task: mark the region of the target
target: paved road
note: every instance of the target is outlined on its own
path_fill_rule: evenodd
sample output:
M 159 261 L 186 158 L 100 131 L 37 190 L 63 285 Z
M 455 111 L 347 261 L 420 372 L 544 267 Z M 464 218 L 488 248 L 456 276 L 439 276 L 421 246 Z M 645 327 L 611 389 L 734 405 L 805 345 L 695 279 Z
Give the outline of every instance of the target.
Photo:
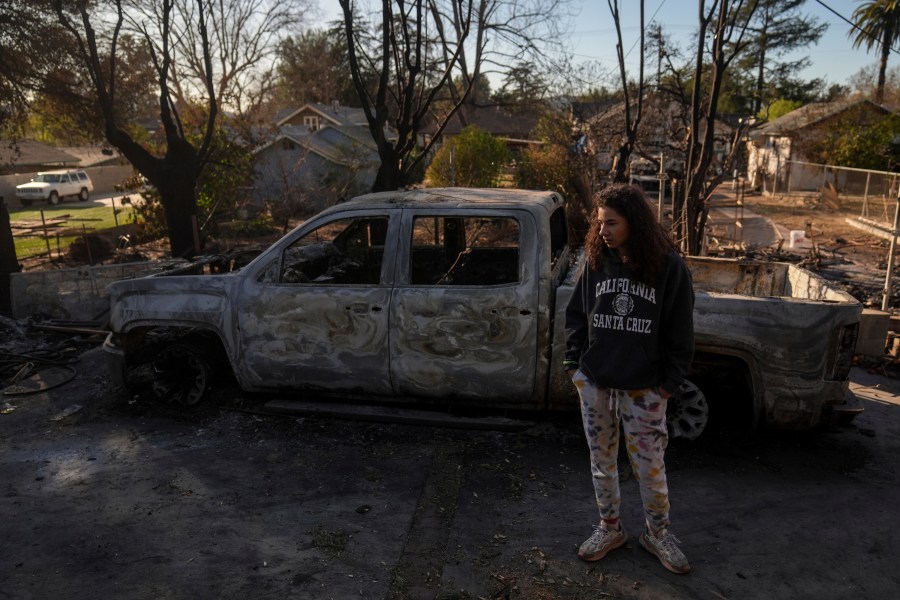
M 745 205 L 739 204 L 735 195 L 724 183 L 711 199 L 708 220 L 708 225 L 714 238 L 723 245 L 734 244 L 739 246 L 743 245 L 749 248 L 763 248 L 772 246 L 783 240 L 786 248 L 789 241 L 789 233 L 786 228 L 776 224 L 767 218 L 753 211 Z
M 74 210 L 86 208 L 93 208 L 104 206 L 121 208 L 123 198 L 127 198 L 132 202 L 136 203 L 142 201 L 140 194 L 129 194 L 112 193 L 108 194 L 92 194 L 87 202 L 81 202 L 71 198 L 64 198 L 56 208 L 62 208 Z M 28 207 L 23 207 L 16 199 L 12 203 L 7 202 L 6 206 L 12 220 L 15 220 L 17 212 L 39 210 L 48 206 L 46 203 L 37 202 Z

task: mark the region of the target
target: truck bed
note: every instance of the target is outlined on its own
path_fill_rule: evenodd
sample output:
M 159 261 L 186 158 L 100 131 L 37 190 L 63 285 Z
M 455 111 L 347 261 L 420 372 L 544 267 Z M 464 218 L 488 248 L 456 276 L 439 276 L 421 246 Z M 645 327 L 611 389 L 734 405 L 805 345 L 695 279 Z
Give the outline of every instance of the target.
M 692 273 L 695 289 L 712 293 L 759 297 L 772 297 L 857 304 L 857 300 L 847 293 L 828 285 L 827 281 L 793 264 L 772 262 L 768 263 L 704 257 L 684 257 Z

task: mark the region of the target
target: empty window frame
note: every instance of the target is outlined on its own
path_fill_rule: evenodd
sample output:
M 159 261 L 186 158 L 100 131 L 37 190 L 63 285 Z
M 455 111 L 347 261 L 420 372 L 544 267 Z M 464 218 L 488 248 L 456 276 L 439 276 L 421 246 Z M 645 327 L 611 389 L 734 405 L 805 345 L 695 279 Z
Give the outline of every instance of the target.
M 388 221 L 388 217 L 341 218 L 321 226 L 303 236 L 286 249 L 283 256 L 280 281 L 284 283 L 326 285 L 378 285 L 380 281 Z
M 520 229 L 518 221 L 510 217 L 457 216 L 419 216 L 413 222 L 409 280 L 412 285 L 423 286 L 489 286 L 514 284 L 519 281 Z

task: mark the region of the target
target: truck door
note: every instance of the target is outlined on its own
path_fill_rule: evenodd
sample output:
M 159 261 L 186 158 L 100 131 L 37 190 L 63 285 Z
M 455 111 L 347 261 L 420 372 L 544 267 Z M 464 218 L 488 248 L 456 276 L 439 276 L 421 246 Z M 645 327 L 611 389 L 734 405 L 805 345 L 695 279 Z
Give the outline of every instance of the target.
M 535 382 L 538 298 L 535 224 L 532 216 L 524 211 L 458 213 L 451 210 L 403 210 L 400 250 L 397 263 L 398 278 L 391 304 L 391 372 L 395 390 L 399 395 L 451 400 L 458 399 L 496 405 L 520 404 L 530 401 Z
M 399 215 L 392 224 L 387 215 L 363 215 L 331 219 L 284 246 L 277 259 L 244 286 L 238 308 L 239 366 L 243 381 L 255 388 L 313 388 L 334 391 L 359 390 L 375 394 L 392 394 L 387 349 L 391 267 L 397 233 L 390 230 L 399 227 Z

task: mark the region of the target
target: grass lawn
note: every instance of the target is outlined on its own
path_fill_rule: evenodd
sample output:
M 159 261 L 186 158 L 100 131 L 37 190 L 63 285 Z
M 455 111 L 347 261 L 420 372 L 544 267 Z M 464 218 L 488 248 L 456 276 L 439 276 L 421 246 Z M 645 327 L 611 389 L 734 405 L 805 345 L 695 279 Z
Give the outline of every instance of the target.
M 14 242 L 17 258 L 24 259 L 47 253 L 49 240 L 50 251 L 55 255 L 63 253 L 74 240 L 83 235 L 98 232 L 134 222 L 135 216 L 133 207 L 129 205 L 122 206 L 117 203 L 115 213 L 112 207 L 95 201 L 85 203 L 65 202 L 55 206 L 46 205 L 41 207 L 8 207 L 14 238 Z

